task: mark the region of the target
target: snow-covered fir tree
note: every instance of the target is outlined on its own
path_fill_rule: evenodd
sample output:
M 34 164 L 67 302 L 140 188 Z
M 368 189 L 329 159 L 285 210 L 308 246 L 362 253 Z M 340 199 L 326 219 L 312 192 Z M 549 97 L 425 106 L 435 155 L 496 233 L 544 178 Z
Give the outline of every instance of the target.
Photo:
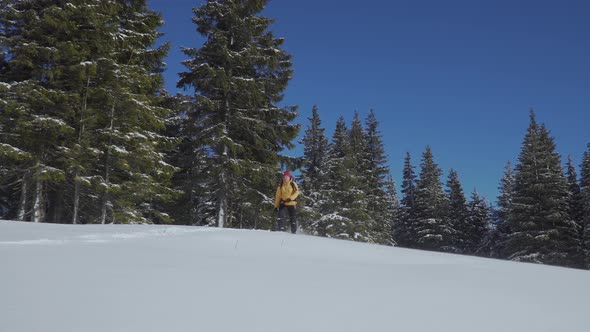
M 187 71 L 180 74 L 179 87 L 193 88 L 195 92 L 193 106 L 186 119 L 196 128 L 188 139 L 196 141 L 195 150 L 201 145 L 205 150 L 205 172 L 196 174 L 207 187 L 206 193 L 211 196 L 199 198 L 215 208 L 215 225 L 222 227 L 239 227 L 241 220 L 256 220 L 261 213 L 270 219 L 276 185 L 277 165 L 285 158 L 279 154 L 283 149 L 293 147 L 292 141 L 298 133 L 300 127 L 291 122 L 298 116 L 294 107 L 281 107 L 283 92 L 292 76 L 291 56 L 282 49 L 283 39 L 277 38 L 268 29 L 273 20 L 258 15 L 269 1 L 265 0 L 241 1 L 237 0 L 209 1 L 194 10 L 194 20 L 198 31 L 207 41 L 199 48 L 185 48 L 184 53 L 190 58 L 182 63 L 187 67 Z
M 575 260 L 575 266 L 581 268 L 585 266 L 584 247 L 584 214 L 583 199 L 580 184 L 574 164 L 571 156 L 568 156 L 568 161 L 566 165 L 566 176 L 569 190 L 567 199 L 568 213 L 571 219 L 575 222 L 577 230 L 577 237 L 579 242 L 582 247 L 580 249 L 579 256 Z
M 499 194 L 497 203 L 499 208 L 498 214 L 501 221 L 505 221 L 510 213 L 513 202 L 515 180 L 514 175 L 514 171 L 510 162 L 506 163 L 504 174 L 500 182 L 499 190 Z
M 440 179 L 442 171 L 434 161 L 433 155 L 430 146 L 427 146 L 422 158 L 421 169 L 416 189 L 415 210 L 416 221 L 411 225 L 410 234 L 415 238 L 414 242 L 417 248 L 431 250 L 436 250 L 450 252 L 458 252 L 453 242 L 454 231 L 448 220 L 446 211 L 447 211 L 449 204 Z
M 0 16 L 4 23 L 1 34 L 8 58 L 2 69 L 2 79 L 9 82 L 10 97 L 6 105 L 9 116 L 5 118 L 18 140 L 5 143 L 23 152 L 28 157 L 21 160 L 12 175 L 20 183 L 15 190 L 19 201 L 15 216 L 22 220 L 61 222 L 165 222 L 170 219 L 155 207 L 170 194 L 166 186 L 174 168 L 164 162 L 163 152 L 174 142 L 158 133 L 164 128 L 168 110 L 157 106 L 158 94 L 162 87 L 161 73 L 168 46 L 152 47 L 159 35 L 158 29 L 162 23 L 160 16 L 147 8 L 145 1 L 105 1 L 99 6 L 80 0 L 67 1 L 20 1 L 1 9 Z
M 570 154 L 566 166 L 566 176 L 568 184 L 569 189 L 568 204 L 568 211 L 571 218 L 578 224 L 580 224 L 584 214 L 583 207 L 583 203 L 581 189 L 577 173 L 576 168 L 573 163 L 573 160 Z
M 176 169 L 165 161 L 165 152 L 173 147 L 175 140 L 161 134 L 165 129 L 170 110 L 159 106 L 161 102 L 160 92 L 163 88 L 163 80 L 161 74 L 164 64 L 163 60 L 167 53 L 168 45 L 153 47 L 160 34 L 157 29 L 163 24 L 160 14 L 149 9 L 145 0 L 136 0 L 122 3 L 117 1 L 117 10 L 114 14 L 117 19 L 116 32 L 113 36 L 111 56 L 108 60 L 99 59 L 96 82 L 98 86 L 106 93 L 96 107 L 100 110 L 96 122 L 98 137 L 98 150 L 102 151 L 99 160 L 99 176 L 93 179 L 100 188 L 104 188 L 101 199 L 101 222 L 170 222 L 168 216 L 157 209 L 161 201 L 169 199 L 174 193 L 169 187 L 170 178 Z
M 29 215 L 27 208 L 27 201 L 31 195 L 26 192 L 29 190 L 30 182 L 27 171 L 20 170 L 30 164 L 32 156 L 29 152 L 24 151 L 25 145 L 20 142 L 21 121 L 18 121 L 14 114 L 18 106 L 11 96 L 12 85 L 8 84 L 4 82 L 0 82 L 0 199 L 1 217 L 17 220 L 24 220 L 26 215 Z M 0 69 L 6 72 L 5 64 Z M 0 74 L 0 79 L 5 76 Z
M 399 211 L 393 231 L 395 241 L 399 246 L 408 247 L 412 247 L 416 245 L 416 237 L 411 234 L 412 227 L 416 221 L 415 211 L 416 191 L 416 177 L 414 169 L 416 167 L 411 164 L 411 155 L 407 151 L 404 161 L 403 176 L 403 180 L 401 188 L 402 197 Z
M 392 229 L 394 222 L 394 218 L 397 214 L 394 207 L 398 204 L 394 181 L 389 168 L 381 133 L 379 127 L 379 122 L 373 110 L 371 110 L 365 121 L 365 133 L 364 142 L 365 148 L 364 163 L 366 166 L 364 173 L 364 180 L 367 185 L 366 192 L 367 192 L 368 208 L 372 225 L 370 231 L 375 242 L 385 244 L 392 244 Z
M 313 202 L 318 201 L 313 197 L 319 192 L 326 175 L 326 154 L 328 150 L 329 141 L 325 134 L 325 130 L 322 126 L 317 106 L 315 104 L 312 109 L 312 116 L 309 118 L 310 124 L 305 131 L 302 141 L 304 148 L 304 158 L 305 162 L 302 171 L 302 181 L 301 185 L 306 191 L 306 195 Z
M 466 254 L 473 254 L 478 253 L 487 257 L 489 248 L 481 252 L 479 251 L 484 245 L 484 241 L 489 238 L 490 226 L 490 216 L 491 210 L 489 205 L 484 198 L 482 198 L 474 189 L 467 207 L 468 214 L 467 217 L 467 232 L 466 234 L 463 252 Z
M 453 241 L 454 245 L 460 253 L 468 252 L 468 244 L 471 231 L 468 222 L 468 214 L 467 201 L 457 172 L 453 169 L 451 169 L 447 183 L 446 195 L 449 203 L 447 213 L 449 225 L 453 231 Z
M 391 205 L 393 207 L 393 211 L 396 215 L 400 213 L 399 211 L 401 207 L 401 205 L 398 194 L 396 184 L 394 180 L 393 175 L 389 174 L 388 173 L 387 179 L 385 183 L 385 189 L 387 200 Z
M 327 175 L 325 185 L 320 191 L 325 199 L 321 202 L 319 209 L 322 215 L 318 225 L 318 233 L 325 236 L 342 238 L 365 242 L 387 244 L 393 244 L 392 235 L 392 223 L 397 214 L 399 204 L 395 190 L 395 184 L 387 166 L 387 159 L 385 155 L 377 120 L 373 111 L 369 113 L 365 129 L 356 111 L 349 130 L 343 117 L 339 117 L 328 151 L 326 163 Z
M 508 233 L 509 233 L 507 219 L 511 210 L 513 202 L 515 177 L 514 179 L 514 171 L 509 160 L 505 167 L 504 175 L 500 181 L 499 190 L 499 194 L 497 198 L 497 203 L 498 207 L 495 213 L 495 217 L 490 236 L 490 240 L 492 249 L 491 251 L 492 257 L 498 257 L 507 258 L 508 254 L 504 251 L 502 246 Z
M 201 225 L 214 223 L 215 210 L 211 203 L 202 198 L 213 196 L 206 191 L 210 186 L 202 182 L 211 179 L 198 177 L 199 173 L 206 172 L 205 155 L 205 148 L 192 139 L 196 134 L 192 121 L 186 121 L 186 116 L 192 108 L 191 97 L 184 95 L 178 94 L 174 96 L 165 96 L 163 103 L 169 108 L 175 111 L 175 116 L 169 119 L 167 135 L 179 138 L 179 142 L 168 156 L 169 163 L 181 169 L 174 174 L 172 181 L 173 188 L 180 193 L 167 207 L 168 212 L 177 224 L 188 225 Z
M 390 174 L 388 174 L 387 179 L 385 183 L 386 205 L 390 210 L 386 212 L 389 217 L 388 227 L 389 237 L 393 245 L 397 245 L 397 242 L 395 240 L 395 228 L 399 223 L 401 216 L 401 206 L 397 191 L 397 188 L 393 176 Z
M 337 121 L 333 135 L 329 146 L 326 163 L 327 175 L 327 182 L 325 187 L 321 189 L 321 195 L 325 198 L 319 207 L 322 216 L 318 223 L 317 228 L 320 235 L 329 237 L 350 238 L 348 230 L 351 220 L 342 214 L 344 207 L 343 203 L 346 195 L 348 171 L 346 165 L 346 161 L 348 148 L 349 132 L 344 117 L 341 116 Z
M 1 31 L 0 36 L 4 61 L 0 78 L 3 82 L 3 99 L 2 126 L 5 130 L 0 138 L 4 156 L 14 162 L 9 173 L 10 181 L 18 184 L 14 189 L 13 197 L 18 197 L 18 209 L 10 214 L 17 219 L 38 222 L 46 221 L 49 184 L 63 184 L 65 177 L 64 165 L 58 159 L 74 136 L 76 130 L 65 120 L 73 113 L 72 94 L 60 87 L 69 83 L 64 81 L 65 72 L 61 67 L 72 52 L 65 49 L 63 39 L 57 38 L 50 33 L 51 29 L 63 32 L 70 30 L 62 20 L 65 14 L 55 5 L 37 1 L 4 3 L 0 10 Z
M 536 121 L 535 114 L 531 111 L 529 127 L 526 134 L 516 168 L 513 202 L 507 220 L 509 233 L 504 242 L 504 249 L 511 260 L 571 266 L 575 263 L 575 258 L 579 251 L 579 243 L 576 236 L 576 225 L 569 216 L 567 203 L 568 191 L 567 183 L 553 139 L 544 125 L 539 126 Z
M 586 268 L 590 268 L 590 144 L 588 144 L 586 150 L 583 155 L 580 174 L 581 178 L 580 183 L 582 199 L 583 203 L 582 203 L 584 211 L 583 217 L 584 231 L 584 239 L 582 249 L 586 258 Z
M 356 169 L 356 171 L 350 174 L 355 178 L 353 180 L 357 182 L 353 184 L 358 188 L 365 189 L 367 185 L 363 179 L 357 177 L 363 177 L 368 174 L 364 173 L 368 170 L 368 161 L 366 157 L 367 145 L 365 139 L 365 131 L 358 112 L 355 111 L 349 132 L 348 148 L 347 150 L 349 165 L 351 169 Z
M 370 235 L 370 219 L 367 208 L 366 187 L 362 180 L 362 172 L 365 168 L 363 156 L 364 148 L 363 144 L 364 132 L 357 113 L 349 130 L 342 116 L 338 119 L 329 150 L 327 163 L 328 175 L 328 182 L 325 190 L 326 204 L 322 209 L 322 217 L 320 221 L 322 232 L 327 236 L 366 242 L 375 242 Z
M 370 200 L 368 193 L 369 185 L 366 181 L 365 177 L 367 176 L 369 168 L 368 161 L 366 157 L 367 145 L 365 131 L 358 112 L 355 112 L 350 128 L 347 154 L 345 160 L 345 164 L 347 169 L 346 192 L 345 199 L 341 202 L 345 208 L 345 215 L 351 219 L 351 224 L 349 228 L 349 233 L 354 240 L 366 242 L 377 242 L 378 239 L 374 231 L 376 229 L 375 220 L 371 218 L 369 207 Z
M 302 170 L 302 181 L 300 187 L 305 196 L 305 202 L 304 213 L 298 218 L 303 228 L 307 228 L 308 232 L 313 234 L 317 233 L 315 221 L 319 220 L 320 216 L 319 207 L 323 204 L 322 200 L 321 189 L 325 187 L 325 183 L 327 179 L 327 166 L 326 164 L 329 141 L 325 134 L 325 128 L 322 127 L 321 121 L 317 106 L 315 104 L 312 109 L 312 116 L 308 119 L 310 123 L 304 134 L 302 141 L 304 148 L 304 164 Z

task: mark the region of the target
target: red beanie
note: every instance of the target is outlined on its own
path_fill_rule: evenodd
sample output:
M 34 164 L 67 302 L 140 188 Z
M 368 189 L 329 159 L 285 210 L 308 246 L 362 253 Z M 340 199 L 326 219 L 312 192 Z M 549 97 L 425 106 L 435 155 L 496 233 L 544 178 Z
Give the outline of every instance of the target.
M 283 176 L 289 176 L 291 179 L 292 177 L 289 171 L 285 171 L 283 174 Z

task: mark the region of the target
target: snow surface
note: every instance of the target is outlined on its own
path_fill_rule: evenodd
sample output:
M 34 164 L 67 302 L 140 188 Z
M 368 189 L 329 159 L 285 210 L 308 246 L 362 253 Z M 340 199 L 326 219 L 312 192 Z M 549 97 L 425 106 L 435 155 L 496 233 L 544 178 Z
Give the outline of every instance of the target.
M 186 331 L 435 331 L 471 332 L 492 331 L 588 331 L 585 321 L 590 302 L 590 272 L 577 270 L 396 248 L 284 233 L 191 227 L 129 225 L 61 225 L 0 221 L 0 331 L 33 332 L 103 331 L 107 332 Z

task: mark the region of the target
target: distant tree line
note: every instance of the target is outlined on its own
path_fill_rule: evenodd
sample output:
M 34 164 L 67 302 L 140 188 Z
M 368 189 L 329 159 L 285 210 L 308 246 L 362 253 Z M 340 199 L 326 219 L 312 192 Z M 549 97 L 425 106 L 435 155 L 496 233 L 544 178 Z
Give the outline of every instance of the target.
M 427 146 L 422 156 L 418 175 L 408 152 L 405 159 L 399 201 L 387 163 L 375 114 L 371 112 L 363 129 L 356 113 L 349 130 L 341 117 L 338 121 L 331 142 L 325 137 L 317 107 L 314 107 L 304 138 L 304 165 L 302 171 L 302 188 L 306 196 L 304 221 L 306 229 L 314 234 L 324 236 L 387 244 L 392 243 L 402 247 L 422 249 L 582 268 L 589 266 L 590 220 L 590 144 L 583 156 L 580 179 L 570 157 L 564 170 L 553 139 L 545 126 L 537 123 L 535 115 L 531 110 L 530 122 L 516 167 L 508 163 L 500 183 L 500 192 L 496 210 L 474 190 L 467 200 L 456 170 L 451 169 L 445 187 L 441 180 L 443 172 L 434 160 L 431 148 Z
M 0 217 L 13 220 L 60 223 L 169 223 L 255 229 L 271 229 L 276 217 L 273 211 L 273 195 L 282 169 L 300 170 L 301 197 L 299 219 L 305 232 L 321 236 L 381 244 L 583 268 L 590 266 L 590 144 L 583 158 L 579 175 L 570 158 L 564 170 L 548 128 L 538 124 L 533 112 L 516 167 L 506 166 L 496 210 L 475 191 L 467 199 L 456 171 L 450 170 L 445 186 L 441 181 L 442 171 L 435 161 L 430 146 L 425 148 L 418 173 L 408 152 L 405 159 L 399 200 L 376 116 L 372 110 L 364 120 L 356 113 L 349 125 L 341 116 L 330 139 L 325 134 L 318 108 L 314 107 L 302 140 L 304 155 L 298 158 L 285 156 L 284 150 L 293 148 L 301 127 L 294 123 L 298 115 L 296 106 L 280 106 L 284 92 L 293 74 L 291 56 L 281 48 L 284 42 L 269 30 L 272 20 L 259 15 L 269 0 L 236 0 L 208 1 L 193 11 L 197 32 L 206 39 L 201 48 L 184 48 L 186 70 L 179 74 L 178 86 L 195 92 L 191 95 L 169 95 L 163 86 L 163 72 L 169 44 L 156 46 L 163 18 L 148 7 L 146 0 L 64 1 L 0 1 Z

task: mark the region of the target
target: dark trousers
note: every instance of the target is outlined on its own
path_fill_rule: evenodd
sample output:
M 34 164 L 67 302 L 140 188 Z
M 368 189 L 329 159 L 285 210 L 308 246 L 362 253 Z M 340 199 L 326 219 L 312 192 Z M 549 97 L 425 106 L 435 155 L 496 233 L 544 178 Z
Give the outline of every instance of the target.
M 279 208 L 277 221 L 278 225 L 277 230 L 279 231 L 283 231 L 285 230 L 284 226 L 286 222 L 286 214 L 288 213 L 291 225 L 291 231 L 294 235 L 296 233 L 297 229 L 296 214 L 296 210 L 295 206 L 289 206 L 281 205 Z

